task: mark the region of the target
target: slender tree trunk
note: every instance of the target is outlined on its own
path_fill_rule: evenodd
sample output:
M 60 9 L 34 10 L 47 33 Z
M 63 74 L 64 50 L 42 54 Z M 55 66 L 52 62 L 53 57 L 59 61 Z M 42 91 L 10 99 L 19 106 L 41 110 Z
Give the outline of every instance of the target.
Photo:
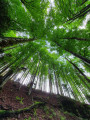
M 70 81 L 69 82 L 71 86 L 71 87 L 73 90 L 73 95 L 76 100 L 79 101 L 79 99 L 77 93 L 74 91 L 76 88 L 70 76 L 69 75 L 70 79 L 69 77 Z
M 27 75 L 29 73 L 26 73 L 28 71 L 24 71 L 24 72 L 20 78 L 21 81 L 22 79 L 22 82 L 19 87 L 19 91 L 21 87 L 23 82 L 26 77 L 24 77 L 25 72 Z
M 58 82 L 57 79 L 58 81 L 56 74 L 54 69 L 54 71 L 55 81 L 57 90 L 57 94 L 59 94 Z
M 84 1 L 80 4 L 82 5 L 89 0 L 82 0 Z
M 74 91 L 77 91 L 78 94 L 76 94 L 78 99 L 79 99 L 80 102 L 80 98 L 78 97 L 82 97 L 81 98 L 84 103 L 84 100 L 82 96 L 77 87 L 77 86 L 73 80 L 75 80 L 71 78 L 73 77 L 70 76 L 72 84 L 73 84 L 76 90 Z
M 77 76 L 81 79 L 79 80 L 83 80 L 82 81 L 86 86 L 89 90 L 90 88 L 86 83 L 82 77 L 83 76 L 80 76 L 76 71 Z
M 14 70 L 10 70 L 9 73 L 8 72 L 2 80 L 0 87 L 1 88 L 4 86 L 9 79 L 8 80 L 8 75 L 10 78 L 11 74 L 13 74 L 12 71 Z M 24 59 L 23 59 L 19 65 L 24 64 L 26 59 L 28 59 L 29 56 L 28 56 Z M 15 66 L 17 67 L 19 66 Z M 9 67 L 8 66 L 8 68 L 9 68 Z M 18 69 L 19 69 L 20 68 L 18 68 Z M 10 74 L 10 75 L 9 75 L 9 74 Z
M 10 77 L 13 73 L 13 70 L 9 70 L 4 77 L 3 76 L 0 82 L 0 88 L 1 90 L 6 83 Z
M 3 53 L 5 54 L 0 55 L 0 61 L 4 60 L 5 57 L 11 57 L 13 56 L 9 53 L 7 54 Z
M 51 72 L 49 68 L 48 72 L 49 76 L 49 83 L 50 93 L 52 93 L 52 83 Z
M 58 74 L 57 78 L 59 82 L 58 83 L 60 91 L 60 94 L 63 95 L 65 95 L 63 93 L 61 81 L 60 79 L 62 79 L 58 77 L 60 77 Z
M 63 75 L 66 82 L 66 86 L 67 84 L 66 89 L 66 90 L 70 99 L 71 96 L 70 95 L 70 92 L 68 88 L 67 89 L 68 83 L 68 81 L 66 76 L 63 70 L 62 71 Z
M 17 46 L 12 47 L 2 50 L 5 51 L 12 50 L 12 49 L 20 47 L 19 45 Z
M 86 41 L 90 42 L 90 39 L 88 38 L 83 38 L 71 37 L 72 38 L 66 37 L 68 38 L 58 38 L 61 39 L 66 39 L 71 40 L 69 39 L 81 41 Z
M 36 70 L 36 72 L 34 74 L 33 78 L 30 84 L 29 92 L 29 96 L 31 94 L 33 85 L 35 80 L 36 76 L 39 66 L 39 63 Z M 40 64 L 40 59 L 39 62 Z
M 69 50 L 65 48 L 63 48 L 64 50 L 68 52 L 77 57 L 89 64 L 90 64 L 90 60 L 80 55 Z M 62 48 L 62 46 L 55 41 L 55 42 L 58 46 Z
M 77 99 L 77 98 L 75 94 L 72 90 L 70 85 L 68 83 L 69 83 L 68 78 L 65 73 L 64 75 L 67 83 L 69 86 L 70 90 L 72 94 L 76 101 Z M 66 69 L 65 71 L 67 72 Z M 63 73 L 64 73 L 64 72 L 63 71 Z
M 0 47 L 2 48 L 14 45 L 20 43 L 21 43 L 37 40 L 34 38 L 28 38 L 30 39 L 26 38 L 21 38 L 7 37 L 0 37 Z
M 73 63 L 65 57 L 66 60 L 74 66 L 85 79 L 90 83 L 90 81 L 84 73 Z
M 15 62 L 19 60 L 19 58 L 23 57 L 21 56 L 17 57 L 14 61 L 10 61 L 12 62 L 6 66 L 1 72 L 0 70 L 0 74 L 1 74 L 6 70 L 12 66 Z M 17 55 L 17 54 L 16 53 L 16 55 Z
M 59 86 L 61 95 L 63 95 L 62 84 L 61 86 L 61 81 L 59 81 Z
M 71 22 L 80 17 L 85 15 L 86 14 L 90 11 L 90 4 L 89 4 L 86 6 L 78 12 L 77 13 L 73 15 L 74 16 L 65 22 L 71 21 Z

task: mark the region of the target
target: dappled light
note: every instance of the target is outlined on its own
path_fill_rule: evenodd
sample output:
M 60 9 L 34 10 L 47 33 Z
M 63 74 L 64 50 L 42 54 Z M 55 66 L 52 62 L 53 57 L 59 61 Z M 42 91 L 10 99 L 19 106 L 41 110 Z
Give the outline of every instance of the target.
M 89 119 L 88 106 L 90 103 L 90 43 L 90 0 L 0 0 L 0 87 L 1 95 L 5 92 L 12 94 L 17 94 L 21 94 L 22 97 L 16 97 L 17 101 L 18 101 L 22 104 L 24 99 L 23 94 L 29 101 L 29 97 L 31 102 L 31 103 L 35 102 L 34 97 L 38 97 L 36 98 L 40 103 L 34 104 L 28 104 L 28 107 L 24 103 L 22 108 L 26 108 L 23 110 L 11 112 L 6 110 L 3 114 L 2 108 L 0 111 L 1 117 L 6 115 L 5 119 L 6 118 L 14 116 L 14 112 L 17 115 L 30 110 L 34 107 L 38 109 L 39 105 L 45 107 L 45 103 L 50 105 L 50 100 L 46 96 L 50 96 L 55 97 L 55 101 L 60 99 L 60 103 L 58 103 L 58 106 L 62 111 L 66 109 L 66 111 L 71 112 L 77 116 L 82 118 Z M 54 119 L 50 117 L 50 120 L 65 120 L 65 119 L 57 115 Z M 61 115 L 64 117 L 66 116 L 66 120 L 74 120 L 73 118 L 69 118 L 64 114 Z M 37 116 L 35 110 L 35 119 L 39 119 Z M 48 120 L 49 118 L 40 118 L 43 120 Z M 80 120 L 79 118 L 75 118 L 75 120 Z M 0 98 L 2 102 L 4 98 Z M 68 106 L 68 102 L 72 107 Z M 81 110 L 81 106 L 83 106 L 83 110 Z M 20 119 L 27 120 L 23 118 L 21 117 Z M 6 90 L 5 86 L 7 86 L 7 92 Z M 74 107 L 72 102 L 76 105 Z M 46 94 L 44 98 L 44 93 Z M 84 111 L 87 109 L 87 112 Z M 34 118 L 32 119 L 29 120 L 34 120 Z M 55 105 L 52 106 L 55 107 Z

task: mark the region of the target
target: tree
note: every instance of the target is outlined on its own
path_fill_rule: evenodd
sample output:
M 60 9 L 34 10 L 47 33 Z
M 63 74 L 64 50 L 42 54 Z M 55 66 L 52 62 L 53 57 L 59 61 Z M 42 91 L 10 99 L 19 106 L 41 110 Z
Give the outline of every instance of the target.
M 88 83 L 90 82 L 89 78 L 84 72 L 88 73 L 90 61 L 89 56 L 90 56 L 89 49 L 90 40 L 89 27 L 89 21 L 87 20 L 86 26 L 84 29 L 80 29 L 80 26 L 87 17 L 88 20 L 88 15 L 90 10 L 89 6 L 89 1 L 87 0 L 82 1 L 82 0 L 76 1 L 78 0 L 67 0 L 67 2 L 62 0 L 53 0 L 53 3 L 48 0 L 26 1 L 28 0 L 1 0 L 2 7 L 0 6 L 1 13 L 0 14 L 1 21 L 0 30 L 0 53 L 1 51 L 0 58 L 1 58 L 0 63 L 0 77 L 2 77 L 0 84 L 2 86 L 9 80 L 11 75 L 13 74 L 13 78 L 17 77 L 17 73 L 21 71 L 21 68 L 28 68 L 23 74 L 21 78 L 22 84 L 29 74 L 32 76 L 31 78 L 33 81 L 30 86 L 30 78 L 29 80 L 30 92 L 32 88 L 34 83 L 34 82 L 38 80 L 39 88 L 42 90 L 48 80 L 49 85 L 49 89 L 52 94 L 53 90 L 55 88 L 57 94 L 66 95 L 69 97 L 73 96 L 74 99 L 86 102 L 85 94 L 89 92 L 89 87 Z M 80 63 L 83 69 L 79 68 Z M 4 55 L 2 58 L 2 54 Z M 71 56 L 71 60 L 69 59 Z

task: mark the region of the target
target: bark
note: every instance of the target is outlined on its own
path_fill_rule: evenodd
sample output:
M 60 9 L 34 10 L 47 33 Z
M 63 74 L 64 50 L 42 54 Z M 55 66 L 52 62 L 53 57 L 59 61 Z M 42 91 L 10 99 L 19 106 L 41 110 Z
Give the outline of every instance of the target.
M 73 17 L 66 21 L 66 22 L 71 21 L 71 22 L 78 18 L 83 16 L 89 12 L 90 10 L 90 4 L 88 5 L 81 10 L 75 14 L 74 13 Z
M 33 85 L 35 80 L 36 75 L 39 67 L 39 63 L 36 70 L 36 71 L 33 77 L 33 79 L 30 84 L 29 87 L 29 96 L 31 94 Z M 40 64 L 40 59 L 39 62 Z
M 0 89 L 2 89 L 5 84 L 8 80 L 9 77 L 13 74 L 13 70 L 9 70 L 4 77 L 3 76 L 0 82 Z
M 15 62 L 19 60 L 19 58 L 23 57 L 21 56 L 18 57 L 13 61 L 9 64 L 1 71 L 0 70 L 0 74 L 1 74 L 6 70 L 12 66 Z M 25 56 L 27 57 L 23 59 L 19 65 L 20 67 L 20 65 L 25 63 L 25 62 L 28 58 L 30 56 Z M 17 67 L 18 67 L 18 66 L 17 65 Z
M 7 37 L 0 37 L 0 47 L 2 48 L 14 45 L 19 43 L 23 43 L 36 40 L 35 38 L 28 38 L 30 39 L 26 38 L 21 38 Z
M 21 46 L 13 46 L 15 47 L 12 47 L 2 50 L 5 51 L 11 50 L 15 48 L 19 47 Z
M 24 74 L 23 74 L 21 79 L 22 79 L 22 84 L 21 83 L 19 89 L 20 90 L 21 86 L 23 85 L 23 82 L 24 82 L 27 76 L 29 74 L 29 70 L 27 70 L 26 72 L 24 71 Z M 25 75 L 24 75 L 25 74 Z
M 1 71 L 0 70 L 0 74 L 1 74 L 6 70 L 12 66 L 16 61 L 18 61 L 21 56 L 18 57 L 13 61 L 9 64 Z
M 74 87 L 74 90 L 76 89 L 75 84 L 74 82 L 73 84 L 73 81 L 71 77 L 69 75 L 70 82 L 69 82 L 71 86 L 72 90 Z M 75 94 L 73 94 L 76 100 L 79 101 L 79 99 L 77 93 L 74 91 L 71 91 Z M 68 76 L 67 75 L 67 77 L 68 77 Z
M 66 51 L 70 53 L 76 57 L 80 58 L 80 59 L 89 64 L 90 64 L 90 60 L 78 54 L 71 51 L 66 48 L 64 48 L 59 44 L 55 41 L 55 42 L 57 45 L 58 46 L 62 48 Z
M 88 79 L 86 75 L 73 63 L 65 57 L 65 59 L 75 67 L 79 72 L 87 81 L 89 83 L 90 83 L 90 79 Z
M 59 94 L 59 90 L 58 81 L 55 71 L 54 69 L 54 71 L 55 81 L 57 90 L 57 94 Z
M 61 39 L 69 39 L 67 40 L 73 39 L 81 41 L 89 41 L 90 43 L 90 38 L 83 38 L 71 37 L 72 38 L 66 37 L 68 38 L 58 38 Z
M 81 97 L 83 103 L 84 101 L 84 100 L 82 96 L 80 90 L 79 92 L 78 87 L 75 82 L 74 79 L 73 80 L 71 76 L 70 76 L 72 84 L 74 85 L 74 89 L 75 88 L 77 92 L 75 92 L 79 94 L 76 94 L 78 99 L 80 100 L 78 101 L 82 101 L 80 99 Z M 80 97 L 80 98 L 79 98 L 79 97 Z
M 21 1 L 25 6 L 25 4 L 29 4 L 33 2 L 34 1 L 30 1 L 22 0 Z
M 0 53 L 3 53 L 4 51 L 4 50 L 0 48 Z
M 10 70 L 3 78 L 1 82 L 0 89 L 4 88 L 3 87 L 9 79 L 7 78 L 9 77 L 13 74 L 13 70 Z M 20 67 L 20 65 L 25 63 L 25 62 L 28 58 L 30 56 L 28 56 L 24 59 L 23 59 L 19 65 Z M 10 64 L 9 66 L 7 66 L 4 70 L 5 70 L 11 66 Z M 16 66 L 17 68 L 17 70 L 19 70 L 18 66 Z M 17 57 L 17 59 L 18 59 L 18 58 Z M 4 72 L 5 71 L 3 71 L 3 72 Z
M 52 83 L 51 72 L 49 68 L 48 72 L 49 76 L 49 83 L 50 93 L 52 93 Z
M 89 0 L 82 0 L 84 1 L 80 4 L 82 5 Z
M 11 117 L 15 116 L 16 115 L 20 114 L 24 112 L 29 112 L 35 108 L 37 108 L 41 106 L 44 106 L 46 104 L 43 102 L 39 102 L 35 103 L 32 105 L 26 108 L 12 111 L 2 110 L 0 110 L 0 118 Z
M 77 98 L 75 94 L 72 90 L 70 84 L 69 86 L 68 81 L 66 74 L 64 74 L 66 81 L 66 82 L 68 85 L 70 90 L 69 89 L 68 91 L 68 95 L 71 90 L 71 92 L 75 100 L 77 100 Z M 63 73 L 64 73 L 64 72 L 63 71 Z M 70 98 L 70 95 L 69 96 Z
M 89 91 L 90 88 L 86 83 L 82 77 L 83 76 L 81 76 L 77 73 L 76 72 L 77 76 L 81 79 L 79 80 L 83 80 L 82 81 L 86 86 L 88 89 Z
M 68 88 L 67 89 L 68 81 L 66 75 L 62 69 L 62 73 L 66 82 L 66 86 L 64 86 L 65 89 L 68 94 L 69 98 L 70 96 L 70 92 Z
M 11 57 L 13 56 L 9 53 L 7 54 L 1 54 L 0 56 L 0 60 L 4 60 L 5 57 Z
M 59 89 L 60 89 L 60 94 L 64 96 L 63 92 L 62 87 L 61 81 L 59 77 L 60 77 L 59 74 L 57 76 Z

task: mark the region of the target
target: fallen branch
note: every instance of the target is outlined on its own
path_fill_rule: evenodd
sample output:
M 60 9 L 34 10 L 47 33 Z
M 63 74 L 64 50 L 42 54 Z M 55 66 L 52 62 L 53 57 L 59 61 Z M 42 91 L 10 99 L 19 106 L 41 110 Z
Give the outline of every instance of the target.
M 46 104 L 43 102 L 37 102 L 32 105 L 26 108 L 21 109 L 13 111 L 5 110 L 0 110 L 0 118 L 9 117 L 14 117 L 12 116 L 17 115 L 24 112 L 28 112 L 29 110 L 29 113 L 32 109 L 37 108 Z

